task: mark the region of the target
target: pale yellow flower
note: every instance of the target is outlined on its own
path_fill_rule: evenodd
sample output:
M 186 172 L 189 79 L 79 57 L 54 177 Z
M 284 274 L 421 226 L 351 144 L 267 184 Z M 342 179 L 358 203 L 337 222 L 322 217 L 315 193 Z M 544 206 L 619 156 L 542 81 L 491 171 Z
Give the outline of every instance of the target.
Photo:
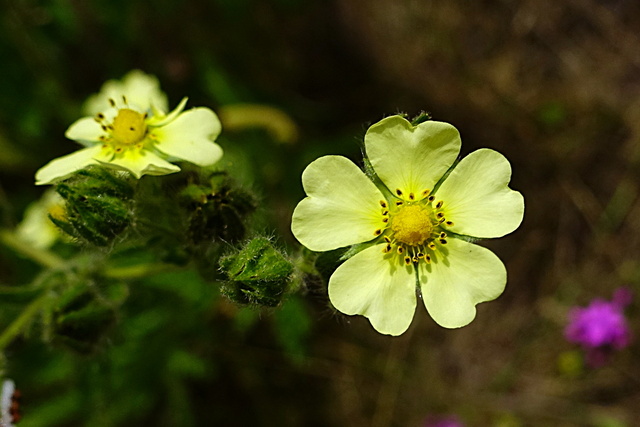
M 157 86 L 139 76 L 135 79 L 126 79 L 122 85 L 108 82 L 102 92 L 90 101 L 87 108 L 93 112 L 107 99 L 105 107 L 93 116 L 80 119 L 71 125 L 65 136 L 87 147 L 76 152 L 51 161 L 36 173 L 36 185 L 50 184 L 68 177 L 77 171 L 91 165 L 101 165 L 127 171 L 138 179 L 143 175 L 163 175 L 177 172 L 181 169 L 170 162 L 181 159 L 203 167 L 212 165 L 220 159 L 223 153 L 221 147 L 213 142 L 221 131 L 220 121 L 212 110 L 201 107 L 183 111 L 187 101 L 186 97 L 171 113 L 163 111 L 165 101 Z
M 371 126 L 364 137 L 366 154 L 376 175 L 373 181 L 348 159 L 338 156 L 321 157 L 310 164 L 302 174 L 303 186 L 308 196 L 297 205 L 292 218 L 292 231 L 300 242 L 313 251 L 326 251 L 357 244 L 364 244 L 357 253 L 337 268 L 329 280 L 329 297 L 333 305 L 344 314 L 366 316 L 376 330 L 385 334 L 400 335 L 409 327 L 415 312 L 418 290 L 430 315 L 441 326 L 454 328 L 466 325 L 474 319 L 478 303 L 495 299 L 503 292 L 506 282 L 506 270 L 499 258 L 487 249 L 471 243 L 470 239 L 500 237 L 514 231 L 523 220 L 524 204 L 522 195 L 508 187 L 511 173 L 509 162 L 498 152 L 488 149 L 480 149 L 468 155 L 451 169 L 462 145 L 458 131 L 448 123 L 428 121 L 415 126 L 400 116 L 391 116 Z
M 49 215 L 61 220 L 65 217 L 64 199 L 52 189 L 46 191 L 40 199 L 31 203 L 26 209 L 22 220 L 16 228 L 16 235 L 22 240 L 39 249 L 46 249 L 50 247 L 63 236 L 59 228 L 50 220 Z

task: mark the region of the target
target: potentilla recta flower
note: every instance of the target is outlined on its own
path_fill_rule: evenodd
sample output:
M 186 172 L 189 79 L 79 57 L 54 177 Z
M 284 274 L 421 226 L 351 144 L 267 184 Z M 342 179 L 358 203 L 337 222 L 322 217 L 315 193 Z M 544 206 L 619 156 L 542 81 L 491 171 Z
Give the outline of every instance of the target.
M 50 187 L 43 195 L 40 199 L 30 204 L 25 211 L 23 219 L 17 226 L 15 231 L 19 238 L 33 246 L 39 249 L 46 249 L 50 247 L 58 240 L 65 237 L 59 228 L 51 221 L 50 216 L 60 220 L 64 220 L 66 215 L 64 199 Z
M 314 251 L 327 251 L 361 243 L 361 250 L 338 267 L 330 278 L 328 287 L 329 297 L 336 309 L 348 315 L 362 315 L 368 318 L 374 328 L 383 334 L 400 335 L 410 326 L 417 304 L 416 287 L 420 292 L 427 310 L 437 323 L 448 328 L 462 327 L 471 322 L 476 314 L 476 304 L 494 299 L 502 293 L 506 283 L 506 270 L 499 258 L 487 249 L 471 243 L 470 238 L 500 237 L 514 231 L 523 220 L 524 204 L 522 195 L 508 187 L 511 171 L 509 162 L 498 152 L 488 149 L 480 149 L 468 155 L 453 167 L 461 146 L 460 134 L 451 124 L 428 121 L 415 126 L 401 116 L 390 116 L 371 126 L 364 137 L 366 155 L 375 174 L 372 180 L 351 161 L 341 156 L 325 156 L 314 161 L 303 171 L 302 180 L 307 197 L 298 204 L 292 218 L 292 233 L 305 246 Z
M 565 329 L 565 336 L 568 341 L 581 345 L 586 352 L 587 363 L 593 367 L 601 366 L 606 363 L 612 351 L 625 348 L 630 343 L 631 332 L 624 314 L 624 308 L 630 303 L 632 296 L 631 292 L 626 288 L 620 288 L 614 294 L 613 299 L 609 301 L 599 298 L 595 299 L 586 307 L 576 307 L 570 310 L 568 317 L 569 321 Z
M 76 152 L 51 161 L 36 172 L 36 185 L 50 184 L 68 177 L 77 171 L 91 165 L 101 165 L 127 171 L 139 179 L 143 175 L 163 175 L 177 172 L 181 169 L 170 162 L 178 160 L 184 160 L 203 167 L 213 165 L 222 157 L 222 148 L 214 142 L 221 131 L 220 120 L 212 110 L 201 107 L 183 111 L 187 101 L 185 97 L 170 114 L 163 111 L 163 99 L 153 85 L 139 81 L 143 87 L 138 89 L 130 82 L 126 85 L 112 85 L 102 91 L 87 109 L 91 110 L 102 104 L 100 100 L 107 95 L 111 96 L 106 102 L 105 108 L 93 116 L 80 119 L 71 125 L 66 133 L 66 137 L 87 147 Z

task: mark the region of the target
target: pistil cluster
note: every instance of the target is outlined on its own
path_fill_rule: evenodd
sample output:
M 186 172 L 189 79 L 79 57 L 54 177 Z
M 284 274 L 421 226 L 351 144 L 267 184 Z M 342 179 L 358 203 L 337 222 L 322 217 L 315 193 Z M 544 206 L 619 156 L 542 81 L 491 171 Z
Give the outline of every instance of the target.
M 399 197 L 391 205 L 385 200 L 380 201 L 383 222 L 387 224 L 384 229 L 377 229 L 374 234 L 383 238 L 386 243 L 382 253 L 398 254 L 406 265 L 417 264 L 421 261 L 430 263 L 434 252 L 438 249 L 438 245 L 447 245 L 447 234 L 444 230 L 443 225 L 453 226 L 453 222 L 446 219 L 443 209 L 444 201 L 436 201 L 435 196 L 431 195 L 429 190 L 424 190 L 418 199 L 414 193 L 405 194 L 401 189 L 396 189 L 395 194 Z
M 117 115 L 111 120 L 102 113 L 98 113 L 95 117 L 96 122 L 98 122 L 105 133 L 99 137 L 103 144 L 104 149 L 111 148 L 116 155 L 126 150 L 134 147 L 139 150 L 144 147 L 145 141 L 150 136 L 147 131 L 148 130 L 146 121 L 148 117 L 148 113 L 142 113 L 135 110 L 127 104 L 127 99 L 123 96 L 124 107 L 118 107 L 113 99 L 109 99 L 112 108 L 117 108 Z

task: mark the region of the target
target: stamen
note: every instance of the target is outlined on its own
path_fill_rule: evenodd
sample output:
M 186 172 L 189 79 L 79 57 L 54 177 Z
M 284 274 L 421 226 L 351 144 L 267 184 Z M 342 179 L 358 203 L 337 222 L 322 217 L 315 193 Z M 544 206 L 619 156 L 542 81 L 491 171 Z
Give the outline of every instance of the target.
M 452 226 L 455 224 L 451 221 L 446 221 L 446 225 L 451 226 Z
M 382 207 L 383 208 L 387 208 L 387 203 L 385 201 L 381 200 L 380 203 L 380 204 Z
M 382 252 L 385 253 L 389 253 L 393 247 L 389 244 L 384 247 L 386 248 L 383 248 Z
M 436 247 L 435 243 L 431 242 L 428 245 L 429 249 L 434 250 L 436 249 Z
M 115 101 L 111 98 L 108 99 L 110 100 L 108 100 L 111 106 L 111 107 L 115 107 L 116 105 Z
M 417 257 L 421 259 L 424 259 L 425 258 L 425 254 L 421 252 L 418 252 Z
M 384 239 L 387 243 L 391 243 L 391 239 L 387 236 L 384 236 Z
M 412 200 L 416 199 L 415 198 L 415 197 L 414 193 L 410 193 L 409 195 L 409 199 Z
M 127 99 L 125 95 L 122 95 L 122 99 L 125 105 L 128 104 L 127 101 Z
M 400 246 L 398 246 L 397 250 L 398 254 L 403 254 L 404 252 L 404 247 Z
M 428 265 L 429 263 L 430 265 L 431 259 L 430 255 L 426 254 L 428 255 L 425 255 L 425 261 Z
M 443 239 L 447 237 L 447 234 L 445 232 L 441 232 L 440 234 L 440 238 L 442 238 Z
M 388 215 L 389 211 L 387 210 L 383 210 L 382 213 L 383 216 Z
M 436 216 L 439 219 L 444 218 L 444 214 L 442 212 L 438 212 Z
M 119 153 L 123 151 L 123 148 L 121 147 L 116 147 L 115 150 L 116 153 Z
M 443 201 L 439 201 L 436 205 L 436 209 L 438 209 L 442 208 L 443 204 Z
M 382 220 L 382 222 L 386 223 L 390 220 L 389 219 L 388 217 L 384 217 Z
M 400 189 L 396 189 L 396 194 L 400 197 L 401 197 L 403 193 L 402 192 Z
M 443 217 L 438 221 L 438 224 L 443 224 L 441 223 L 445 222 L 446 219 Z
M 379 236 L 382 232 L 382 230 L 381 229 L 377 229 L 376 231 L 375 229 L 374 235 Z
M 103 120 L 105 117 L 102 113 L 99 113 L 98 112 L 97 117 L 99 120 Z
M 396 206 L 400 206 L 404 203 L 401 201 L 397 201 L 395 202 Z
M 429 202 L 433 202 L 435 200 L 435 196 L 429 196 L 428 199 Z
M 417 264 L 419 262 L 419 258 L 418 257 L 414 255 L 414 257 L 412 259 L 413 263 Z
M 426 197 L 430 192 L 430 190 L 429 189 L 425 189 L 422 193 L 422 197 Z
M 440 243 L 444 245 L 445 244 L 447 244 L 447 240 L 443 238 L 439 239 Z
M 405 256 L 404 260 L 406 265 L 410 265 L 411 261 L 411 257 L 407 256 Z

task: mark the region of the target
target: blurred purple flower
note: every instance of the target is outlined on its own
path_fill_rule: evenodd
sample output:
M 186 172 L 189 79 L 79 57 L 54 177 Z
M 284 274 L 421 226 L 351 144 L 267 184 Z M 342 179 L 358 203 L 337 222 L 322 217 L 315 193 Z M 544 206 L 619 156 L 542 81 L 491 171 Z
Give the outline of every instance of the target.
M 424 427 L 464 427 L 464 424 L 455 416 L 441 416 L 437 417 L 433 416 L 428 418 L 425 422 Z
M 569 311 L 569 322 L 564 332 L 567 340 L 581 345 L 587 353 L 587 362 L 590 366 L 595 367 L 604 365 L 612 351 L 622 349 L 628 345 L 631 337 L 631 333 L 623 312 L 625 307 L 630 303 L 633 297 L 632 292 L 627 288 L 620 288 L 614 292 L 611 302 L 598 298 L 593 300 L 587 307 L 575 307 Z

